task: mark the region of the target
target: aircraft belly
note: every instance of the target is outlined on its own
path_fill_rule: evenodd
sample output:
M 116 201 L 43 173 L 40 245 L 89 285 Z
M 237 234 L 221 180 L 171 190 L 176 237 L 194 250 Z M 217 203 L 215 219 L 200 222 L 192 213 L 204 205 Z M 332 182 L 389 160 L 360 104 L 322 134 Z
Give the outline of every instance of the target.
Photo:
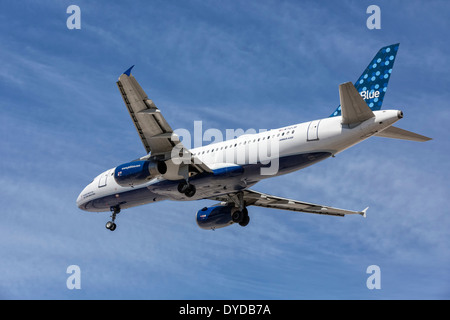
M 178 192 L 177 188 L 180 180 L 174 181 L 165 180 L 156 183 L 148 187 L 154 193 L 165 196 L 173 200 L 184 201 L 208 198 L 215 195 L 224 194 L 245 189 L 252 186 L 262 179 L 284 174 L 298 170 L 330 157 L 332 153 L 326 152 L 308 152 L 310 153 L 299 154 L 281 157 L 268 164 L 252 164 L 242 165 L 243 170 L 238 175 L 234 172 L 218 175 L 205 173 L 197 175 L 189 180 L 196 188 L 196 192 L 194 197 L 190 198 Z M 261 170 L 272 166 L 274 170 L 272 175 L 262 175 Z
M 107 195 L 92 200 L 84 204 L 85 210 L 89 211 L 98 212 L 109 211 L 112 206 L 120 205 L 123 209 L 145 204 L 158 201 L 165 200 L 166 198 L 158 194 L 153 193 L 145 187 L 137 188 L 124 192 Z
M 256 181 L 251 184 L 246 183 L 244 174 L 218 177 L 211 174 L 200 174 L 190 179 L 189 182 L 195 186 L 196 192 L 193 197 L 188 197 L 178 191 L 178 185 L 182 180 L 169 181 L 171 180 L 165 180 L 154 184 L 148 187 L 153 192 L 157 194 L 172 199 L 170 200 L 185 201 L 196 200 L 210 197 L 211 196 L 241 190 L 253 185 Z

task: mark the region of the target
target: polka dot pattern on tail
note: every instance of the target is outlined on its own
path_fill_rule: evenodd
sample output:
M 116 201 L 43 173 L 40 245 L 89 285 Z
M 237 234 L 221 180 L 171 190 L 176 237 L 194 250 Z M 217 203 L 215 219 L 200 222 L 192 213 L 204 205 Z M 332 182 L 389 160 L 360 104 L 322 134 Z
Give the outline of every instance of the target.
M 399 44 L 394 44 L 392 45 L 381 48 L 358 79 L 354 84 L 361 96 L 365 97 L 365 101 L 372 110 L 377 110 L 381 109 L 385 94 L 387 90 L 387 86 L 391 75 L 393 66 L 399 46 Z M 341 108 L 339 105 L 338 107 L 331 116 L 341 116 Z

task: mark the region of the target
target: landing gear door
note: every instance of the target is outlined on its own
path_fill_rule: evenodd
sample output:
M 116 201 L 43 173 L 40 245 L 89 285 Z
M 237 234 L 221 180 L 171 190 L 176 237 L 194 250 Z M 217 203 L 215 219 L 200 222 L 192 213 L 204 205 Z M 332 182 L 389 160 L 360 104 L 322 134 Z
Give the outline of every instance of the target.
M 314 141 L 319 140 L 318 133 L 319 124 L 321 120 L 314 120 L 309 123 L 307 134 L 307 141 Z

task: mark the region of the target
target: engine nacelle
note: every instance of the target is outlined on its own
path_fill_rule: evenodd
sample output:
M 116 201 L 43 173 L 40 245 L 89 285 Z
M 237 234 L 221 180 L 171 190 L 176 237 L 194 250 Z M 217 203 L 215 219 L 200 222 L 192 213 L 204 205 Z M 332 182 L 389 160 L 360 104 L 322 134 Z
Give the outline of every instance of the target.
M 161 175 L 166 173 L 167 169 L 165 162 L 160 161 L 156 162 L 148 160 L 142 161 L 135 161 L 123 164 L 115 168 L 114 174 L 114 178 L 117 183 L 121 186 L 131 186 L 141 184 L 146 182 L 156 176 Z
M 196 216 L 196 220 L 199 227 L 203 229 L 215 229 L 225 227 L 233 224 L 232 215 L 238 208 L 232 206 L 220 205 L 216 205 L 218 206 L 205 207 L 197 212 Z

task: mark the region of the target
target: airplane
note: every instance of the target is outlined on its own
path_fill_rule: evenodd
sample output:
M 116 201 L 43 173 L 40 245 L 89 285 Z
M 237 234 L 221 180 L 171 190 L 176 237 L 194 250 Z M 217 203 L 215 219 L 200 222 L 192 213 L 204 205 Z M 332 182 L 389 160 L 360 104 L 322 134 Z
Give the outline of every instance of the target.
M 339 85 L 340 104 L 329 117 L 252 134 L 243 134 L 236 138 L 190 149 L 186 147 L 165 119 L 161 111 L 147 95 L 131 73 L 133 66 L 120 75 L 117 85 L 147 154 L 139 158 L 107 170 L 100 174 L 82 190 L 75 202 L 80 209 L 93 212 L 111 211 L 111 221 L 106 222 L 106 228 L 112 231 L 116 229 L 115 216 L 123 209 L 165 200 L 186 201 L 204 199 L 219 201 L 214 205 L 200 209 L 196 214 L 197 225 L 202 229 L 213 230 L 235 224 L 246 227 L 250 220 L 247 207 L 253 206 L 335 216 L 358 214 L 365 217 L 367 209 L 356 211 L 300 201 L 267 194 L 249 189 L 261 180 L 286 174 L 302 169 L 331 157 L 373 136 L 423 142 L 432 139 L 392 125 L 404 116 L 402 110 L 381 110 L 382 105 L 400 43 L 381 48 L 355 83 L 347 82 Z

